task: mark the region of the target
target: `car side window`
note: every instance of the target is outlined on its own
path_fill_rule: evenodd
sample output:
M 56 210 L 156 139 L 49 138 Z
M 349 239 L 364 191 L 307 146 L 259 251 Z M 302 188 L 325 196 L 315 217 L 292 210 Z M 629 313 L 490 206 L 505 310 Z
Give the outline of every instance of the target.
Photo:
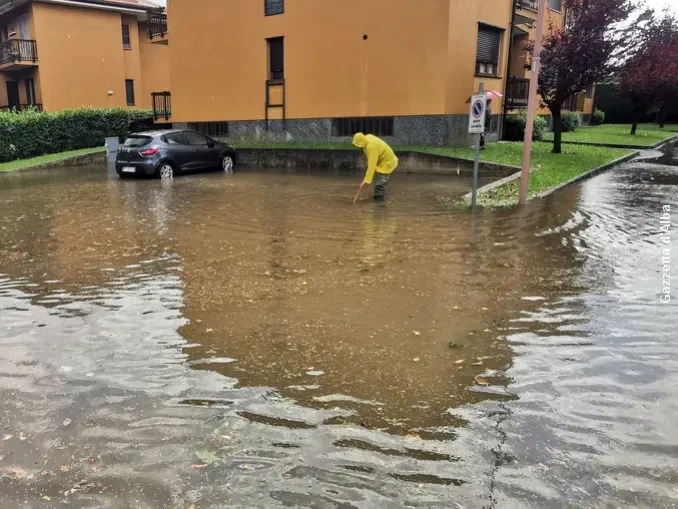
M 203 135 L 199 133 L 191 131 L 186 131 L 184 135 L 190 145 L 201 145 L 203 146 L 208 144 L 207 138 Z
M 165 134 L 165 139 L 168 145 L 183 145 L 187 144 L 183 137 L 180 133 L 171 133 L 166 135 Z

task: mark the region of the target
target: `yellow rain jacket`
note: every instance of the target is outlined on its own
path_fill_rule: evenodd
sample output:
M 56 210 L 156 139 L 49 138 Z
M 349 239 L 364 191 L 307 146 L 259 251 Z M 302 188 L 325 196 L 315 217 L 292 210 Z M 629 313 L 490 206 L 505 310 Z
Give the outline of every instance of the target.
M 389 145 L 378 137 L 369 134 L 357 133 L 353 139 L 353 145 L 362 148 L 368 160 L 368 165 L 364 180 L 365 184 L 371 184 L 375 173 L 390 174 L 395 170 L 398 164 L 398 159 Z

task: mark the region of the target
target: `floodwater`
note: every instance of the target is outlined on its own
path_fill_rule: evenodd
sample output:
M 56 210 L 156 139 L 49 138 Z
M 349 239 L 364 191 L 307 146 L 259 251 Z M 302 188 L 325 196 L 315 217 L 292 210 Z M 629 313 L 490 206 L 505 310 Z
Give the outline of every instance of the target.
M 395 175 L 387 204 L 350 203 L 357 178 L 328 175 L 261 173 L 195 175 L 168 182 L 124 180 L 101 168 L 79 168 L 0 175 L 0 507 L 107 508 L 579 508 L 666 508 L 678 506 L 678 313 L 676 285 L 671 281 L 672 301 L 662 304 L 662 249 L 678 257 L 676 236 L 665 245 L 660 238 L 662 206 L 678 210 L 678 168 L 669 155 L 660 162 L 633 163 L 516 210 L 469 213 L 450 209 L 449 202 L 469 189 L 468 178 Z

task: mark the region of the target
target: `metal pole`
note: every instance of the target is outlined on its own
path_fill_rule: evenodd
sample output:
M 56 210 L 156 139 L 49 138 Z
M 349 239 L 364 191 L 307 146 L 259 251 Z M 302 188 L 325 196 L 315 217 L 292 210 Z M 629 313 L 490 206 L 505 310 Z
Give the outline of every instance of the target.
M 476 201 L 478 185 L 478 171 L 480 155 L 480 142 L 482 134 L 478 134 L 475 151 L 474 165 L 473 170 L 473 178 L 472 197 L 471 206 L 473 212 L 476 208 Z M 484 83 L 479 83 L 479 93 L 484 93 Z M 487 114 L 484 112 L 482 113 L 485 115 Z
M 527 191 L 531 158 L 534 123 L 537 107 L 537 97 L 538 81 L 540 66 L 540 57 L 542 49 L 543 31 L 547 0 L 537 0 L 538 4 L 538 12 L 534 51 L 532 59 L 532 65 L 529 90 L 527 116 L 527 121 L 524 138 L 524 148 L 521 175 L 521 180 L 519 200 L 519 205 L 524 205 L 527 200 Z

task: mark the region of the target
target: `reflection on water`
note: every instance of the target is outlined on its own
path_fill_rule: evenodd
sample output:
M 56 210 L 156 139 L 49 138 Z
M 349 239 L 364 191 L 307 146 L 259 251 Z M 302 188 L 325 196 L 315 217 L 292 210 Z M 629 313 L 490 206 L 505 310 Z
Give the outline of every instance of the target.
M 49 500 L 53 507 L 416 507 L 671 507 L 677 503 L 676 482 L 676 348 L 669 339 L 677 323 L 674 304 L 660 306 L 658 219 L 662 204 L 675 198 L 674 167 L 646 164 L 603 175 L 518 211 L 481 212 L 474 217 L 438 205 L 469 190 L 466 179 L 395 177 L 388 204 L 350 203 L 354 180 L 331 176 L 263 174 L 207 175 L 164 181 L 120 181 L 96 168 L 0 176 L 0 462 L 0 508 Z

